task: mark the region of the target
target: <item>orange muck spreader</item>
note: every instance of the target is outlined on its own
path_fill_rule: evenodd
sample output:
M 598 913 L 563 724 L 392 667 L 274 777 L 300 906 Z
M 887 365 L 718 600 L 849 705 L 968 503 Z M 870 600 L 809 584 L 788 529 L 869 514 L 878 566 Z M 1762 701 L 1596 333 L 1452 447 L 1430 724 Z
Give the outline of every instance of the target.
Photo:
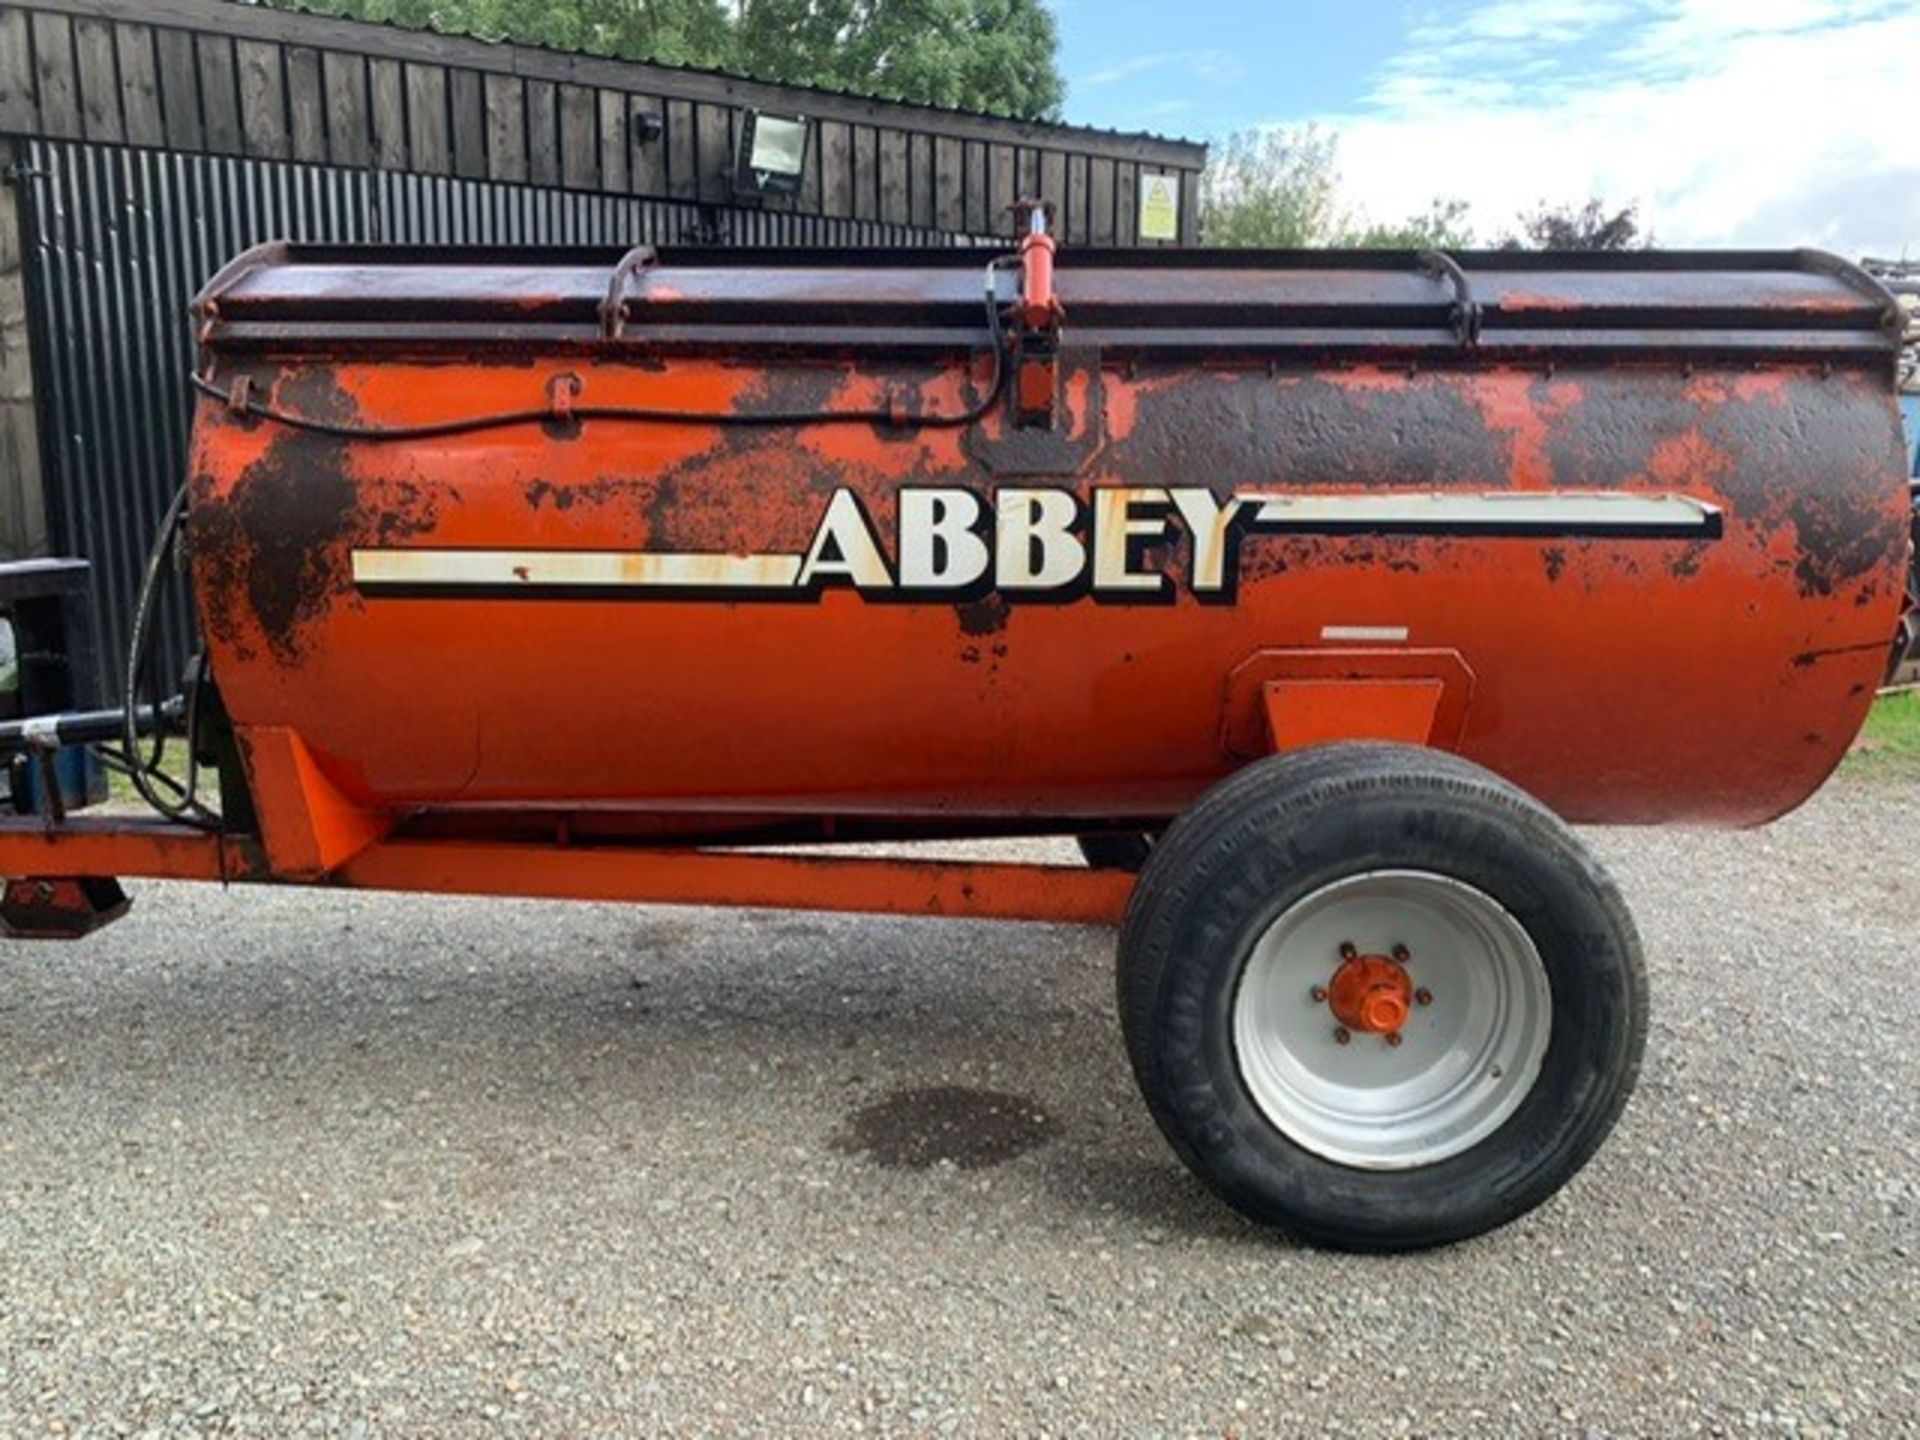
M 189 475 L 159 534 L 112 710 L 55 699 L 0 730 L 26 812 L 0 826 L 5 920 L 16 934 L 77 934 L 121 911 L 120 876 L 1118 924 L 1120 1021 L 1142 1092 L 1175 1151 L 1228 1204 L 1335 1246 L 1408 1248 L 1480 1233 L 1541 1203 L 1599 1147 L 1635 1080 L 1647 1017 L 1640 945 L 1619 893 L 1567 822 L 1766 822 L 1809 796 L 1861 726 L 1906 618 L 1912 518 L 1893 384 L 1898 318 L 1891 296 L 1854 266 L 1812 253 L 1610 255 L 1055 251 L 1039 207 L 1018 251 L 430 251 L 269 246 L 238 257 L 197 300 L 197 404 Z M 835 842 L 1078 836 L 1085 866 L 835 855 Z M 183 684 L 149 672 L 153 614 L 177 551 L 205 641 Z M 127 769 L 157 816 L 80 815 L 61 772 L 75 755 Z

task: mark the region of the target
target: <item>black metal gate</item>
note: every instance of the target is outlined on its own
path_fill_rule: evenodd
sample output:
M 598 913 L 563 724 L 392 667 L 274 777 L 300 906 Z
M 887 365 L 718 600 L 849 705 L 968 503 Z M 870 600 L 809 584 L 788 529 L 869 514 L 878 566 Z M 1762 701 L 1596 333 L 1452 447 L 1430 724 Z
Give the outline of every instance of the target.
M 192 344 L 186 304 L 202 283 L 235 253 L 268 239 L 411 244 L 957 244 L 965 237 L 871 221 L 567 191 L 503 183 L 32 139 L 18 143 L 29 311 L 48 523 L 54 552 L 91 560 L 103 652 L 117 669 L 154 526 L 185 474 Z M 160 616 L 156 640 L 162 673 L 182 673 L 193 645 L 190 616 L 183 598 Z

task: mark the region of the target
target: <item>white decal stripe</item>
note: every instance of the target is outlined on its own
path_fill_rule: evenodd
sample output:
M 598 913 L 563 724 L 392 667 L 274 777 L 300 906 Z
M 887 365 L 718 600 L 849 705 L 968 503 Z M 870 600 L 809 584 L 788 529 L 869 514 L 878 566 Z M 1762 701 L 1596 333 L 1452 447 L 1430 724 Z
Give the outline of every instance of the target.
M 1320 633 L 1323 641 L 1334 642 L 1399 643 L 1407 641 L 1410 633 L 1409 626 L 1324 625 Z
M 794 586 L 803 563 L 800 556 L 547 550 L 357 549 L 351 553 L 354 583 L 375 586 L 646 588 L 662 587 L 783 589 Z
M 1274 525 L 1392 525 L 1413 528 L 1497 528 L 1517 525 L 1600 531 L 1657 527 L 1665 529 L 1711 528 L 1718 516 L 1718 508 L 1689 496 L 1564 491 L 1540 493 L 1487 492 L 1478 494 L 1426 493 L 1248 495 L 1248 501 L 1258 506 L 1257 521 Z

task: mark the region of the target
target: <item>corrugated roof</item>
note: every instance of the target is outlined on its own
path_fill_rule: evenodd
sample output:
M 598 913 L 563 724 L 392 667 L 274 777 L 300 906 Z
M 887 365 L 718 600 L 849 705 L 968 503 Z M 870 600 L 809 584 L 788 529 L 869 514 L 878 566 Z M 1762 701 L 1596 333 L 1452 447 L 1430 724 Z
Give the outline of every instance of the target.
M 1114 141 L 1137 141 L 1204 149 L 1207 142 L 1145 130 L 1132 131 L 1027 118 L 1005 113 L 923 103 L 877 92 L 770 80 L 739 71 L 688 65 L 654 59 L 637 59 L 606 51 L 572 50 L 511 37 L 486 35 L 431 25 L 409 25 L 391 20 L 373 21 L 320 9 L 305 3 L 262 5 L 259 0 L 224 0 L 228 3 L 256 9 L 272 9 L 401 33 L 434 35 L 449 39 L 533 51 L 561 57 L 578 56 L 663 70 L 690 76 L 774 86 L 800 94 L 819 94 L 844 99 L 871 101 L 929 113 L 962 116 L 973 119 L 1040 127 L 1069 135 L 1095 136 Z

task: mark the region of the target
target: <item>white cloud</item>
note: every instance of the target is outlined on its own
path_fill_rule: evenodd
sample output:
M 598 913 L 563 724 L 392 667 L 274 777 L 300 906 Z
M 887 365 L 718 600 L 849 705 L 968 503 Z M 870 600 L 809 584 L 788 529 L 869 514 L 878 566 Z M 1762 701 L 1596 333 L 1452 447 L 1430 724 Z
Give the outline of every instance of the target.
M 1816 245 L 1849 253 L 1920 252 L 1920 3 L 1877 0 L 1480 0 L 1461 12 L 1421 15 L 1364 102 L 1348 114 L 1319 117 L 1341 130 L 1341 166 L 1348 191 L 1376 218 L 1413 214 L 1437 194 L 1467 200 L 1478 229 L 1496 235 L 1536 202 L 1579 203 L 1596 194 L 1614 203 L 1637 202 L 1663 245 Z

